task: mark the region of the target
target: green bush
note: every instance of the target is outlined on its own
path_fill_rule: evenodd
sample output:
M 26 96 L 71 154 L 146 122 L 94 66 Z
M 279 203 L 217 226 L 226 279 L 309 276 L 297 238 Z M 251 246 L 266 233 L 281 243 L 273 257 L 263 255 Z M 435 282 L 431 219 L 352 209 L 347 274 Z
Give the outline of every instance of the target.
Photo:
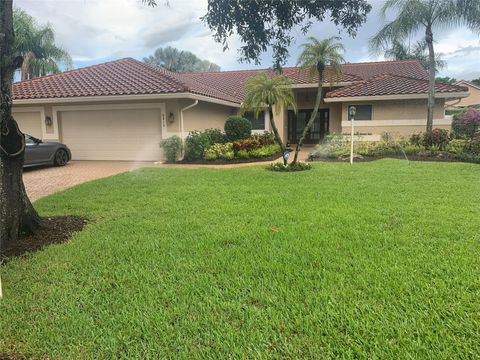
M 228 143 L 220 144 L 222 143 L 218 143 L 212 145 L 205 151 L 203 159 L 210 161 L 218 159 L 232 160 L 233 159 L 235 155 L 233 150 L 232 143 Z
M 420 133 L 416 134 L 412 134 L 410 138 L 410 143 L 413 145 L 418 145 L 418 146 L 422 145 L 423 141 L 423 133 Z
M 219 129 L 215 128 L 210 128 L 212 129 L 206 129 L 204 132 L 209 139 L 210 144 L 222 143 L 226 143 L 228 141 L 225 134 Z
M 224 128 L 225 133 L 226 137 L 230 142 L 246 139 L 251 137 L 251 124 L 249 120 L 239 116 L 231 116 L 226 120 Z
M 458 160 L 465 162 L 475 163 L 480 164 L 480 155 L 474 155 L 466 153 L 457 153 L 459 154 L 455 154 L 455 158 Z
M 181 151 L 182 146 L 182 142 L 180 137 L 175 135 L 167 139 L 162 140 L 160 144 L 160 147 L 164 149 L 165 156 L 167 160 L 167 162 L 172 163 L 176 162 Z
M 480 133 L 478 133 L 470 140 L 469 140 L 465 147 L 465 152 L 472 155 L 476 156 L 480 156 Z
M 448 152 L 456 154 L 461 153 L 463 153 L 467 144 L 467 140 L 461 139 L 452 139 L 448 144 L 445 149 Z
M 239 150 L 236 155 L 238 158 L 243 159 L 249 159 L 250 157 L 250 155 L 248 151 L 246 150 Z
M 276 154 L 280 152 L 281 150 L 280 146 L 277 144 L 271 144 L 273 145 L 268 145 L 257 148 L 249 151 L 249 154 L 251 157 L 258 158 L 268 157 Z
M 214 149 L 208 148 L 210 149 L 205 150 L 204 157 L 205 160 L 209 161 L 213 161 L 218 159 L 218 157 L 217 153 Z
M 207 133 L 198 131 L 191 131 L 186 139 L 185 160 L 189 161 L 202 159 L 204 155 L 205 150 L 211 145 L 209 137 Z
M 279 172 L 286 172 L 303 171 L 312 169 L 312 165 L 310 163 L 304 162 L 298 162 L 293 165 L 291 164 L 284 165 L 283 162 L 276 162 L 278 163 L 273 163 L 268 166 L 267 170 Z
M 216 143 L 226 143 L 226 136 L 222 133 L 220 129 L 208 129 L 204 131 L 191 131 L 187 137 L 185 143 L 185 160 L 190 161 L 199 160 L 204 158 L 204 154 L 206 150 L 212 145 Z

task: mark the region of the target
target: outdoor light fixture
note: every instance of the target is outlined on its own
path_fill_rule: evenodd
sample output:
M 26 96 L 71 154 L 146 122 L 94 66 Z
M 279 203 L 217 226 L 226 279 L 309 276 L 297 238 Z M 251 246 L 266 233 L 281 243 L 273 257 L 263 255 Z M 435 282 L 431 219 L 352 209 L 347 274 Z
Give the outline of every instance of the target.
M 171 112 L 170 111 L 168 119 L 169 123 L 173 123 L 175 118 L 173 113 Z
M 353 164 L 353 159 L 354 141 L 354 121 L 356 113 L 356 108 L 355 106 L 351 106 L 349 109 L 349 113 L 351 122 L 351 144 L 350 159 L 350 163 Z
M 52 126 L 52 118 L 50 116 L 46 116 L 45 119 L 45 125 L 48 126 Z

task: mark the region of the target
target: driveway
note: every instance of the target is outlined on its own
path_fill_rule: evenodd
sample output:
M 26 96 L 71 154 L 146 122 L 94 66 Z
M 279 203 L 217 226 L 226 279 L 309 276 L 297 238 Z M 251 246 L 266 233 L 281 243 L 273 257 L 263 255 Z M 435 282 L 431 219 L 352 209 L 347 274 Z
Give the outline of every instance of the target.
M 62 167 L 29 168 L 24 170 L 23 177 L 27 193 L 32 201 L 48 195 L 88 181 L 113 175 L 138 168 L 152 165 L 152 163 L 138 163 L 118 161 L 71 161 L 66 166 Z

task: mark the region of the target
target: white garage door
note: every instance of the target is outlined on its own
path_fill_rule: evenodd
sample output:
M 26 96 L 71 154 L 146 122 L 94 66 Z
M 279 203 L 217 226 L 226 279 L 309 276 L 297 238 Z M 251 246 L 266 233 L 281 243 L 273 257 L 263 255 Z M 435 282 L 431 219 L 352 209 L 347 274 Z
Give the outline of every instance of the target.
M 25 112 L 17 112 L 13 111 L 13 117 L 17 122 L 21 131 L 24 133 L 28 134 L 37 138 L 42 139 L 41 113 L 39 111 Z
M 161 159 L 161 152 L 159 145 L 161 138 L 161 114 L 160 109 L 140 109 L 64 111 L 60 112 L 62 140 L 72 150 L 72 159 L 77 160 L 118 160 L 141 161 L 157 161 Z

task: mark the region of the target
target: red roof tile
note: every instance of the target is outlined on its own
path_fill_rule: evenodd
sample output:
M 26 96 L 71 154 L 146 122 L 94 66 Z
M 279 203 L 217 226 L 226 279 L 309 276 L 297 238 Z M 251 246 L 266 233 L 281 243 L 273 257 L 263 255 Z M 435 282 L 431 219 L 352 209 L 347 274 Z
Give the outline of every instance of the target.
M 184 85 L 174 79 L 164 76 L 158 71 L 130 58 L 118 60 L 47 76 L 20 82 L 13 84 L 13 99 L 31 99 L 69 97 L 144 94 L 169 93 L 182 92 L 186 90 Z
M 347 97 L 368 96 L 395 95 L 422 94 L 428 93 L 428 80 L 416 79 L 414 78 L 388 74 L 386 75 L 380 75 L 365 81 L 331 91 L 326 94 L 327 98 Z M 438 93 L 444 93 L 463 92 L 468 91 L 468 88 L 461 86 L 439 83 L 435 83 L 435 91 Z
M 193 93 L 240 104 L 244 97 L 244 86 L 247 79 L 264 72 L 273 76 L 273 70 L 254 70 L 232 71 L 201 73 L 174 73 L 162 68 L 151 66 L 130 58 L 126 58 L 101 64 L 16 83 L 13 86 L 13 96 L 14 100 L 27 99 L 58 98 L 71 97 L 173 93 L 188 92 Z M 344 64 L 344 73 L 339 82 L 358 82 L 370 79 L 381 74 L 389 74 L 405 76 L 418 79 L 427 79 L 428 75 L 426 71 L 418 61 L 389 61 L 382 62 L 351 64 Z M 307 72 L 298 68 L 284 68 L 284 75 L 290 79 L 296 84 L 303 84 L 316 83 L 316 79 L 310 79 Z

